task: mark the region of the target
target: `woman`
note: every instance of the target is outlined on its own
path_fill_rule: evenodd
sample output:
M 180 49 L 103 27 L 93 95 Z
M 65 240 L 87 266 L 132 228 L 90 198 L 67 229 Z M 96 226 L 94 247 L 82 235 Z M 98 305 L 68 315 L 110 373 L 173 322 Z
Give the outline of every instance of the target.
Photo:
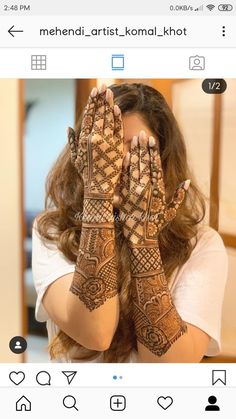
M 184 142 L 174 117 L 161 94 L 149 86 L 135 83 L 116 85 L 92 90 L 82 118 L 75 133 L 73 129 L 68 130 L 69 143 L 58 158 L 47 179 L 47 208 L 35 221 L 33 231 L 33 274 L 38 295 L 36 317 L 40 321 L 47 321 L 51 359 L 70 361 L 117 362 L 200 362 L 204 355 L 214 355 L 219 352 L 221 310 L 227 273 L 227 256 L 222 240 L 216 231 L 202 223 L 205 213 L 204 199 L 189 171 Z

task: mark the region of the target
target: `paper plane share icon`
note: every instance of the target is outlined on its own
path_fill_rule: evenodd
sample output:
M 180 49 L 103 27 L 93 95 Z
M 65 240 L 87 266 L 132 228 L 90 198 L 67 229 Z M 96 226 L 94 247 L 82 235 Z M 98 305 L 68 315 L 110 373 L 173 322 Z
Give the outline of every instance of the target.
M 74 378 L 77 373 L 77 371 L 62 371 L 62 373 L 66 376 L 68 384 L 69 385 L 70 385 Z

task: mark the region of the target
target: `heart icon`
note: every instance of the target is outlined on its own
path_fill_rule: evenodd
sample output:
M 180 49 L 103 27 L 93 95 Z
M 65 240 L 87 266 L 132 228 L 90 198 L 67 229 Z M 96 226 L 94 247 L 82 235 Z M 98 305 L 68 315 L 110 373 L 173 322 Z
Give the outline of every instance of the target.
M 161 408 L 162 407 L 165 411 L 166 410 L 172 405 L 173 401 L 172 397 L 168 396 L 166 397 L 162 396 L 157 399 L 157 402 Z
M 20 371 L 18 372 L 12 371 L 9 375 L 10 380 L 16 385 L 18 385 L 24 381 L 25 377 L 25 376 L 24 372 Z

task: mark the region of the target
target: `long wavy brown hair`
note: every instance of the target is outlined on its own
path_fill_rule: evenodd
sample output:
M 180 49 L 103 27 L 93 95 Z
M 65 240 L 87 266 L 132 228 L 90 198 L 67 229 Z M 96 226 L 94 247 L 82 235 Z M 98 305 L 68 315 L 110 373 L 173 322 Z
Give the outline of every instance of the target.
M 178 211 L 176 218 L 161 232 L 158 240 L 163 264 L 167 280 L 169 280 L 174 270 L 186 262 L 196 244 L 197 225 L 205 216 L 205 197 L 200 191 L 188 166 L 185 144 L 179 128 L 174 116 L 162 95 L 152 87 L 139 83 L 110 85 L 113 92 L 115 103 L 120 107 L 122 114 L 133 113 L 139 114 L 146 124 L 159 140 L 167 203 L 170 200 L 178 184 L 187 179 L 191 179 L 191 184 L 184 202 Z M 69 147 L 67 143 L 47 176 L 46 187 L 45 211 L 36 217 L 38 231 L 47 245 L 47 240 L 55 243 L 60 251 L 71 261 L 76 262 L 80 242 L 81 222 L 76 215 L 83 210 L 83 182 L 71 161 Z M 115 225 L 116 237 L 116 250 L 119 269 L 117 275 L 120 304 L 120 313 L 118 326 L 109 349 L 103 352 L 103 362 L 126 362 L 132 350 L 137 349 L 136 340 L 132 316 L 132 304 L 130 290 L 130 274 L 127 244 L 117 221 Z M 98 356 L 100 352 L 89 350 L 73 340 L 61 330 L 49 344 L 49 352 L 52 359 L 61 357 L 78 360 L 90 360 Z M 82 121 L 82 115 L 76 127 L 77 135 L 79 135 Z

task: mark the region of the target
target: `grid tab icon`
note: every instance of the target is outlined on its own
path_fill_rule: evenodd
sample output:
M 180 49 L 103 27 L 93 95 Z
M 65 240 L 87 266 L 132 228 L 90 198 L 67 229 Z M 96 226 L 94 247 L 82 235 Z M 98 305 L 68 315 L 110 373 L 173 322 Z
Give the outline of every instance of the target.
M 31 55 L 31 70 L 46 70 L 47 59 L 46 55 Z

